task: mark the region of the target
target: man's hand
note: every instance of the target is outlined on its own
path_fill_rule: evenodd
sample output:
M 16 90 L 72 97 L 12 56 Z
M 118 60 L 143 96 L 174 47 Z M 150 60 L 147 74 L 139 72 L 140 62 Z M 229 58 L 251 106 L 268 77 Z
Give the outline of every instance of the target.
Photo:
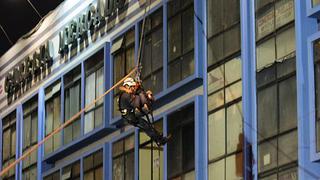
M 153 94 L 151 90 L 147 90 L 149 91 L 146 91 L 147 98 L 151 101 L 155 101 Z

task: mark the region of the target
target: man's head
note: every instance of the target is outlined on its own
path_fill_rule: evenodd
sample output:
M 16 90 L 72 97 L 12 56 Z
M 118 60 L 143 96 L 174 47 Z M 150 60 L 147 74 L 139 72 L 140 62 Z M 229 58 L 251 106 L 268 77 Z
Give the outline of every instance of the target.
M 130 78 L 125 79 L 123 83 L 123 86 L 129 89 L 134 90 L 136 85 L 136 83 L 133 78 L 129 77 Z

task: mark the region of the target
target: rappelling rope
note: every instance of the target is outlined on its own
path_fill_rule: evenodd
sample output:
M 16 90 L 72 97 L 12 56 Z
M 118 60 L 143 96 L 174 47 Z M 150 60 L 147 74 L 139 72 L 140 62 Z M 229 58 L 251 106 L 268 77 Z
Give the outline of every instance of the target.
M 135 73 L 136 78 L 139 78 L 136 80 L 140 80 L 141 63 L 140 60 L 144 34 L 145 24 L 146 14 L 147 10 L 147 6 L 149 5 L 149 11 L 151 5 L 149 0 L 149 4 L 148 4 L 146 5 L 143 19 L 141 36 L 140 39 L 137 60 L 136 66 L 124 77 L 104 93 L 82 109 L 63 124 L 61 125 L 48 135 L 42 140 L 35 145 L 33 146 L 18 159 L 3 169 L 0 173 L 0 178 L 12 168 L 16 166 L 20 161 L 22 161 L 35 151 L 43 144 L 53 136 L 58 133 L 63 129 L 75 121 L 81 114 L 90 109 L 99 101 L 106 95 L 112 91 L 112 90 L 121 85 L 126 78 L 130 77 Z
M 121 84 L 124 80 L 132 75 L 136 72 L 137 68 L 136 66 L 133 70 L 132 70 L 124 77 L 109 89 L 103 94 L 97 98 L 73 116 L 63 124 L 61 125 L 52 132 L 37 144 L 31 147 L 31 149 L 26 152 L 18 159 L 5 168 L 0 172 L 0 177 L 2 176 L 21 161 L 23 160 L 33 152 L 36 150 L 49 139 L 54 135 L 56 134 L 69 125 L 74 121 L 84 112 L 90 109 L 99 101 L 106 95 Z

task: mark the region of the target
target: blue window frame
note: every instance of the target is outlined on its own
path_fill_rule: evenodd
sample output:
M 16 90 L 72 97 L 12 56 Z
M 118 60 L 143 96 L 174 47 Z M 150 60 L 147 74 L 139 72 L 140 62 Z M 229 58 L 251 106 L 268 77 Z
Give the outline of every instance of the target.
M 319 80 L 320 74 L 320 40 L 316 40 L 318 41 L 315 41 L 313 46 L 314 58 L 314 68 L 315 86 L 315 104 L 316 114 L 315 112 L 316 118 L 315 117 L 316 122 L 316 152 L 319 153 L 320 153 L 320 106 L 320 78 Z
M 163 9 L 159 8 L 145 19 L 145 26 L 143 38 L 143 44 L 141 58 L 141 63 L 142 67 L 141 74 L 141 79 L 143 82 L 144 88 L 152 90 L 155 95 L 163 90 Z M 140 32 L 139 36 L 141 36 L 142 30 L 142 22 L 140 22 Z
M 142 179 L 155 180 L 164 179 L 163 175 L 164 153 L 164 148 L 162 147 L 158 147 L 155 142 L 151 141 L 151 139 L 144 133 L 145 132 L 139 131 L 139 178 Z M 158 119 L 154 124 L 155 129 L 160 132 L 163 132 L 163 119 Z
M 115 180 L 121 179 L 128 180 L 134 180 L 135 170 L 135 135 L 133 134 L 124 138 L 112 143 L 112 179 Z
M 309 74 L 310 76 L 309 78 L 313 80 L 313 82 L 311 86 L 312 91 L 310 93 L 314 94 L 308 99 L 313 103 L 310 108 L 315 110 L 311 112 L 310 118 L 311 118 L 310 122 L 311 146 L 311 156 L 312 160 L 319 160 L 320 158 L 320 112 L 319 108 L 320 100 L 320 83 L 319 79 L 320 75 L 320 39 L 320 33 L 316 33 L 316 34 L 309 38 L 309 44 L 311 49 L 309 50 L 310 54 L 310 58 L 308 65 L 308 66 L 314 71 Z
M 24 153 L 28 151 L 35 145 L 38 143 L 38 96 L 36 95 L 25 103 L 23 105 L 23 145 L 22 152 Z M 32 152 L 27 158 L 22 161 L 22 175 L 23 179 L 28 180 L 36 179 L 37 175 L 37 155 L 38 157 L 37 151 Z
M 114 40 L 113 40 L 112 44 L 111 51 L 113 66 L 113 84 L 115 84 L 116 83 L 132 70 L 135 66 L 135 28 L 133 27 L 128 30 L 122 35 Z M 117 117 L 120 116 L 120 112 L 118 110 L 118 105 L 117 101 L 119 93 L 119 91 L 117 87 L 113 92 L 113 117 Z
M 101 49 L 84 62 L 85 74 L 85 107 L 89 104 L 104 93 L 104 57 L 104 49 Z M 104 118 L 103 115 L 103 109 L 104 103 L 103 99 L 101 99 L 91 108 L 85 112 L 84 119 L 84 134 L 86 134 L 92 131 L 97 128 L 102 126 Z
M 16 111 L 12 112 L 2 119 L 2 166 L 2 170 L 10 164 L 13 163 L 16 158 L 16 136 Z M 15 179 L 15 168 L 10 169 L 6 174 L 4 174 L 2 178 L 6 180 L 10 180 Z
M 168 71 L 167 69 L 168 74 L 167 78 L 168 82 L 168 87 L 173 85 L 194 74 L 195 70 L 194 51 L 194 8 L 192 0 L 184 0 L 186 1 L 178 0 L 168 1 L 167 7 L 168 6 L 167 18 L 168 24 L 168 31 L 167 29 L 168 36 L 167 40 L 168 44 L 168 59 L 167 63 Z
M 61 122 L 61 102 L 62 104 L 61 95 L 61 82 L 62 81 L 58 80 L 51 85 L 45 89 L 45 136 L 49 135 L 53 131 L 60 126 Z M 51 153 L 55 151 L 60 147 L 62 143 L 61 142 L 61 132 L 59 132 L 49 139 L 46 142 L 44 146 L 45 151 L 45 155 Z
M 81 107 L 81 90 L 82 92 L 81 85 L 81 66 L 79 65 L 72 70 L 66 74 L 64 76 L 64 122 L 68 120 L 74 115 L 80 111 Z M 67 144 L 75 140 L 80 137 L 81 133 L 81 118 L 79 117 L 69 125 L 63 129 L 63 144 Z

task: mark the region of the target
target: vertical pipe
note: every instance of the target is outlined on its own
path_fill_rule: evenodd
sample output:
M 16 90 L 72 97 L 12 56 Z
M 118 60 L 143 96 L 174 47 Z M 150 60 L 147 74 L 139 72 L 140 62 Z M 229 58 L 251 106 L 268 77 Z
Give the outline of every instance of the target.
M 45 119 L 45 92 L 43 87 L 42 86 L 39 90 L 38 99 L 38 142 L 42 140 L 44 138 L 45 132 L 45 127 L 44 123 Z M 44 145 L 42 145 L 38 148 L 37 153 L 37 179 L 40 180 L 42 179 L 42 157 L 44 150 Z
M 258 179 L 257 166 L 257 151 L 257 137 L 256 130 L 257 124 L 256 85 L 256 76 L 255 69 L 256 65 L 255 56 L 255 20 L 254 1 L 240 1 L 241 32 L 241 48 L 242 70 L 242 85 L 243 89 L 242 94 L 243 120 L 244 141 L 243 148 L 243 171 L 244 179 Z

